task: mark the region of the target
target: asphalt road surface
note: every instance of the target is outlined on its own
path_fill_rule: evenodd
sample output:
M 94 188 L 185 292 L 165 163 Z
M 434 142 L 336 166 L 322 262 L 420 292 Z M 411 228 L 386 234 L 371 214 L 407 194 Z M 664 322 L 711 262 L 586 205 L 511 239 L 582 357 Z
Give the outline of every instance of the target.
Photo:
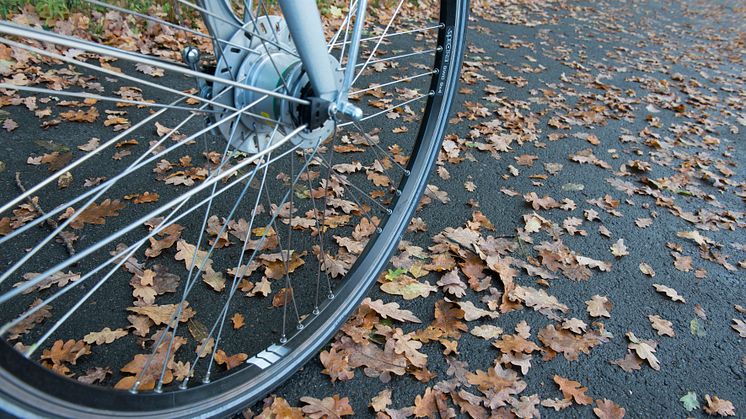
M 746 239 L 744 228 L 746 165 L 746 8 L 742 1 L 596 1 L 592 2 L 509 0 L 473 3 L 461 90 L 453 109 L 449 135 L 430 184 L 449 195 L 446 203 L 433 199 L 415 214 L 427 229 L 404 235 L 402 249 L 415 245 L 429 258 L 435 255 L 439 233 L 467 226 L 478 210 L 495 228 L 473 228 L 483 237 L 491 236 L 512 247 L 501 259 L 512 258 L 515 285 L 544 290 L 567 308 L 563 316 L 590 324 L 601 321 L 610 338 L 572 360 L 549 350 L 538 338 L 541 330 L 559 323 L 523 304 L 498 316 L 467 322 L 469 330 L 488 325 L 500 327 L 505 337 L 530 327 L 530 340 L 539 346 L 524 369 L 503 361 L 503 368 L 515 371 L 526 384 L 512 402 L 495 408 L 495 416 L 592 417 L 599 400 L 608 399 L 626 410 L 627 417 L 704 417 L 716 408 L 713 396 L 731 402 L 735 417 L 746 417 L 745 277 Z M 469 372 L 490 370 L 505 355 L 488 340 L 464 332 L 454 353 L 447 355 L 437 339 L 422 345 L 431 379 L 419 381 L 408 373 L 385 382 L 357 368 L 351 380 L 332 382 L 318 356 L 273 393 L 293 406 L 302 406 L 301 397 L 345 397 L 358 417 L 376 416 L 369 402 L 385 388 L 393 390 L 388 414 L 405 416 L 429 390 L 447 388 L 455 379 L 448 362 L 460 361 Z M 13 114 L 20 128 L 1 142 L 7 155 L 17 155 L 20 166 L 5 169 L 3 193 L 17 193 L 11 174 L 20 169 L 29 185 L 48 175 L 44 166 L 34 171 L 25 166 L 27 156 L 44 152 L 34 148 L 34 140 L 58 140 L 70 146 L 79 138 L 111 138 L 111 129 L 84 123 L 75 129 L 30 130 L 41 122 L 30 112 Z M 369 297 L 397 303 L 421 319 L 422 323 L 393 323 L 406 333 L 423 330 L 434 320 L 435 305 L 446 297 L 441 289 L 426 297 L 404 300 L 374 287 Z M 539 402 L 564 397 L 555 381 L 555 375 L 579 382 L 593 401 L 556 410 Z M 119 290 L 101 293 L 89 305 L 107 326 L 129 327 L 120 311 L 98 309 L 133 290 L 123 280 Z M 623 359 L 638 338 L 654 349 L 659 365 L 632 357 L 637 369 L 629 372 L 610 362 Z M 126 364 L 133 354 L 115 349 L 136 342 L 132 334 L 111 346 L 111 368 Z M 147 175 L 112 190 L 118 196 L 146 189 L 153 181 L 149 167 Z M 591 317 L 586 305 L 595 296 L 607 297 L 609 317 Z M 651 327 L 651 314 L 669 321 L 675 336 L 663 336 Z M 223 140 L 212 138 L 186 150 L 196 155 L 224 146 Z M 488 284 L 501 293 L 506 290 L 503 276 L 484 268 Z M 183 89 L 192 87 L 191 81 L 167 76 L 157 82 Z M 59 333 L 78 338 L 82 327 L 74 317 Z M 485 292 L 468 291 L 462 299 L 483 308 Z M 221 296 L 208 290 L 194 304 L 218 305 Z M 567 249 L 542 251 L 536 247 L 560 237 Z M 693 391 L 699 406 L 687 410 L 680 398 Z M 480 401 L 480 389 L 462 381 L 458 387 Z M 432 272 L 417 279 L 435 285 L 445 273 Z M 400 252 L 389 267 L 394 270 L 412 261 Z M 383 120 L 381 137 L 392 132 L 401 122 Z M 547 269 L 555 258 L 571 262 L 551 274 Z M 128 116 L 133 122 L 147 115 L 146 110 L 132 108 Z M 78 180 L 96 176 L 95 168 L 75 174 Z M 147 98 L 168 103 L 167 96 L 148 91 Z M 459 418 L 468 414 L 449 400 L 448 405 Z M 7 261 L 21 256 L 25 248 L 10 249 Z M 162 202 L 181 192 L 163 190 Z M 171 128 L 180 121 L 163 118 L 160 123 Z M 57 198 L 66 200 L 73 190 L 60 190 Z M 202 120 L 184 128 L 184 132 L 201 128 Z M 110 161 L 112 171 L 130 162 Z M 258 414 L 265 407 L 260 402 L 250 410 Z M 54 139 L 60 132 L 71 133 L 70 138 Z M 149 137 L 142 136 L 139 147 L 146 147 Z M 726 415 L 732 408 L 723 403 L 720 410 Z M 122 215 L 122 226 L 133 221 Z M 132 66 L 116 63 L 128 72 Z M 56 256 L 67 257 L 63 247 Z
M 454 111 L 470 115 L 474 106 L 487 108 L 489 116 L 454 119 L 450 132 L 465 140 L 480 123 L 502 118 L 496 111 L 507 106 L 535 119 L 535 129 L 523 126 L 538 138 L 496 156 L 464 147 L 462 163 L 442 165 L 450 172 L 450 181 L 432 175 L 431 183 L 448 192 L 451 203 L 429 205 L 416 214 L 428 224 L 428 232 L 407 234 L 403 239 L 424 248 L 432 245 L 431 237 L 446 227 L 462 227 L 475 209 L 466 202 L 473 199 L 496 227 L 495 235 L 510 236 L 525 225 L 522 216 L 534 212 L 520 195 L 533 191 L 540 197 L 569 198 L 578 203 L 575 211 L 538 211 L 558 224 L 568 216 L 582 218 L 585 209 L 598 210 L 601 220 L 582 224 L 588 235 L 563 238 L 575 252 L 614 263 L 610 272 L 595 272 L 589 281 L 554 280 L 549 290 L 579 318 L 590 323 L 584 302 L 594 295 L 607 296 L 614 304 L 605 325 L 615 338 L 571 362 L 560 356 L 545 362 L 537 354 L 524 378 L 528 385 L 521 395 L 538 394 L 541 399 L 562 397 L 552 377 L 557 374 L 580 382 L 594 399 L 610 399 L 626 409 L 628 417 L 706 417 L 702 408 L 687 412 L 679 399 L 693 390 L 703 407 L 705 393 L 732 401 L 736 416 L 746 415 L 746 346 L 743 338 L 731 327 L 732 319 L 745 318 L 733 306 L 746 303 L 743 218 L 746 151 L 744 36 L 746 11 L 740 2 L 535 2 L 505 2 L 473 7 L 466 58 L 467 79 Z M 683 192 L 674 197 L 684 211 L 732 211 L 737 220 L 732 227 L 699 231 L 721 244 L 733 270 L 701 258 L 696 243 L 677 237 L 677 232 L 695 230 L 692 223 L 659 206 L 651 196 L 627 195 L 606 181 L 616 177 L 642 187 L 641 178 L 658 179 L 671 176 L 704 155 L 731 164 L 733 189 L 719 190 L 710 182 L 698 182 L 696 187 L 713 198 L 704 200 Z M 348 398 L 357 415 L 374 415 L 368 404 L 384 387 L 392 389 L 392 409 L 414 406 L 415 397 L 449 375 L 441 345 L 429 343 L 421 350 L 429 356 L 428 367 L 437 377 L 425 384 L 409 376 L 397 377 L 385 384 L 358 371 L 352 380 L 332 383 L 316 359 L 275 392 L 295 406 L 303 395 L 321 398 L 337 394 Z M 609 362 L 625 356 L 628 330 L 645 339 L 656 339 L 660 371 L 643 364 L 640 370 L 628 373 Z M 489 342 L 467 335 L 459 342 L 457 359 L 467 362 L 470 370 L 489 368 L 500 354 Z M 407 302 L 374 289 L 371 298 L 398 302 L 427 323 L 433 319 L 433 305 L 443 294 Z M 534 333 L 548 323 L 546 318 L 535 312 L 521 309 L 487 322 L 509 331 L 520 321 L 526 321 Z M 613 117 L 591 122 L 561 123 L 569 129 L 553 127 L 552 117 L 571 114 L 580 119 L 595 106 L 616 107 Z M 676 269 L 667 242 L 679 243 L 694 262 L 689 273 Z M 538 407 L 545 417 L 591 417 L 593 406 L 573 406 L 561 411 Z M 571 161 L 569 156 L 590 147 L 611 169 Z M 648 319 L 654 313 L 672 322 L 676 337 L 657 336 Z M 621 201 L 616 217 L 586 201 L 608 195 Z M 665 283 L 687 298 L 685 304 L 673 302 L 653 289 L 651 283 Z M 619 168 L 632 159 L 651 163 L 649 171 L 621 177 Z M 622 237 L 630 255 L 615 259 L 608 247 Z M 514 157 L 525 154 L 538 156 L 532 167 L 517 165 Z M 485 101 L 487 85 L 500 87 L 499 102 Z M 706 151 L 698 146 L 706 135 L 720 142 Z M 643 274 L 638 266 L 644 261 L 656 271 L 654 279 Z M 563 167 L 557 174 L 547 174 L 545 163 L 559 163 Z M 699 122 L 671 108 L 683 103 Z M 663 152 L 644 141 L 657 138 L 666 143 Z M 651 217 L 652 225 L 640 229 L 634 220 Z M 595 135 L 599 144 L 593 145 L 575 133 Z M 612 232 L 610 239 L 598 234 L 601 223 Z M 523 274 L 517 282 L 528 285 L 536 280 Z M 520 193 L 514 198 L 500 192 L 503 187 Z M 706 321 L 695 314 L 695 304 L 704 310 Z M 704 278 L 695 278 L 694 269 L 707 270 Z M 470 193 L 463 185 L 470 180 L 477 187 Z M 435 284 L 439 274 L 421 278 Z M 510 175 L 510 166 L 520 169 L 520 175 Z M 549 175 L 545 180 L 531 175 Z M 626 134 L 635 139 L 625 143 Z

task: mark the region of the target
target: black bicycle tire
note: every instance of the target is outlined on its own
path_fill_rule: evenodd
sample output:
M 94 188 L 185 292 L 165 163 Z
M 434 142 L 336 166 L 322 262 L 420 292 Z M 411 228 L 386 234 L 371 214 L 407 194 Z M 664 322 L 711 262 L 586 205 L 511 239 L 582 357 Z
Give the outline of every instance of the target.
M 435 53 L 435 67 L 438 71 L 432 76 L 431 91 L 435 93 L 428 98 L 423 120 L 407 168 L 409 175 L 404 178 L 399 187 L 402 193 L 393 205 L 393 210 L 382 223 L 382 231 L 377 233 L 348 274 L 350 278 L 337 291 L 337 296 L 343 298 L 343 302 L 330 313 L 310 319 L 309 323 L 322 321 L 321 326 L 307 327 L 291 339 L 285 346 L 297 346 L 289 356 L 284 357 L 282 361 L 268 367 L 251 380 L 244 379 L 256 366 L 252 365 L 209 384 L 174 392 L 133 394 L 79 383 L 53 373 L 24 357 L 3 340 L 0 344 L 0 398 L 2 410 L 20 417 L 146 417 L 153 418 L 188 417 L 210 417 L 231 413 L 258 400 L 286 380 L 311 358 L 336 332 L 366 295 L 394 251 L 410 220 L 427 184 L 427 179 L 438 154 L 448 121 L 449 112 L 456 92 L 465 42 L 465 35 L 468 18 L 468 0 L 442 0 L 440 15 L 441 27 L 438 32 L 438 45 L 443 47 Z M 354 281 L 359 276 L 366 280 Z

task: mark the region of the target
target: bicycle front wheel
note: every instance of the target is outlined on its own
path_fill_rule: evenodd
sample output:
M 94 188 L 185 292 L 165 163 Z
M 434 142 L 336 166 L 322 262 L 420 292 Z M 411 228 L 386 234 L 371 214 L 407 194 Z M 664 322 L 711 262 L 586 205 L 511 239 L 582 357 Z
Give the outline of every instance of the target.
M 91 2 L 124 25 L 140 26 L 184 48 L 184 66 L 172 47 L 124 48 L 113 39 L 81 39 L 91 31 L 57 24 L 58 32 L 0 21 L 0 47 L 14 52 L 19 70 L 32 64 L 35 70 L 23 78 L 7 77 L 1 87 L 0 106 L 10 108 L 9 117 L 26 122 L 0 140 L 7 154 L 4 187 L 0 227 L 3 267 L 0 282 L 0 398 L 5 411 L 21 416 L 102 417 L 188 417 L 226 415 L 260 399 L 316 354 L 355 309 L 380 274 L 415 211 L 440 148 L 459 76 L 469 2 L 446 0 L 415 6 L 399 0 L 389 9 L 368 11 L 351 99 L 365 112 L 360 121 L 323 121 L 312 128 L 301 116 L 311 91 L 281 13 L 261 2 L 243 18 L 219 16 L 211 9 L 180 1 L 184 15 L 194 12 L 213 25 L 178 23 L 100 2 Z M 324 16 L 330 60 L 338 72 L 345 67 L 356 1 Z M 40 129 L 28 115 L 31 102 L 47 105 Z M 108 139 L 97 139 L 113 129 Z

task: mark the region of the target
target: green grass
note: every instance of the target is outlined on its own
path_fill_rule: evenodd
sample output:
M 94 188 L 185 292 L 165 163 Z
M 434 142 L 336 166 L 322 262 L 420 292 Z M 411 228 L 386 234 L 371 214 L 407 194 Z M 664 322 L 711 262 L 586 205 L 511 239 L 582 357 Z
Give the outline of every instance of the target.
M 72 13 L 98 11 L 103 13 L 108 10 L 104 7 L 97 6 L 82 0 L 0 0 L 0 18 L 7 19 L 11 14 L 21 12 L 24 6 L 29 4 L 34 6 L 40 18 L 44 19 L 48 24 L 55 20 L 67 18 Z M 173 13 L 173 0 L 120 0 L 107 2 L 140 13 L 147 14 L 149 9 L 153 6 L 161 6 L 170 19 Z

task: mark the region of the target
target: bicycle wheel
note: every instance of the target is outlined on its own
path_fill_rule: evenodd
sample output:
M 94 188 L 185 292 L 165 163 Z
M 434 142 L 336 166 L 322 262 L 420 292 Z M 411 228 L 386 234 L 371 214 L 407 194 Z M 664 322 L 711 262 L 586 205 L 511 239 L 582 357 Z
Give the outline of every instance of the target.
M 312 93 L 280 13 L 260 2 L 243 20 L 223 16 L 181 0 L 183 14 L 191 7 L 213 22 L 208 37 L 191 28 L 93 0 L 123 27 L 146 19 L 150 35 L 169 35 L 162 43 L 201 43 L 183 52 L 191 69 L 174 61 L 173 47 L 115 48 L 113 38 L 96 42 L 8 22 L 0 22 L 0 44 L 35 68 L 24 79 L 5 77 L 0 106 L 11 108 L 10 116 L 24 123 L 2 139 L 7 167 L 3 196 L 14 197 L 3 204 L 0 224 L 3 270 L 0 280 L 0 397 L 4 411 L 21 416 L 102 417 L 188 417 L 225 415 L 260 399 L 317 353 L 355 309 L 380 274 L 414 213 L 439 150 L 459 75 L 469 2 L 446 0 L 415 6 L 400 0 L 385 12 L 370 10 L 363 35 L 360 61 L 351 96 L 365 113 L 359 122 L 324 119 L 312 129 L 302 115 Z M 330 61 L 339 69 L 345 65 L 356 1 L 349 2 L 348 13 L 325 16 Z M 35 128 L 30 102 L 46 105 L 59 116 L 41 120 L 44 131 Z M 197 49 L 204 53 L 214 44 L 213 58 L 203 59 L 198 69 Z M 111 140 L 90 139 L 115 128 Z M 251 87 L 272 85 L 271 95 Z M 87 27 L 70 29 L 85 36 Z

